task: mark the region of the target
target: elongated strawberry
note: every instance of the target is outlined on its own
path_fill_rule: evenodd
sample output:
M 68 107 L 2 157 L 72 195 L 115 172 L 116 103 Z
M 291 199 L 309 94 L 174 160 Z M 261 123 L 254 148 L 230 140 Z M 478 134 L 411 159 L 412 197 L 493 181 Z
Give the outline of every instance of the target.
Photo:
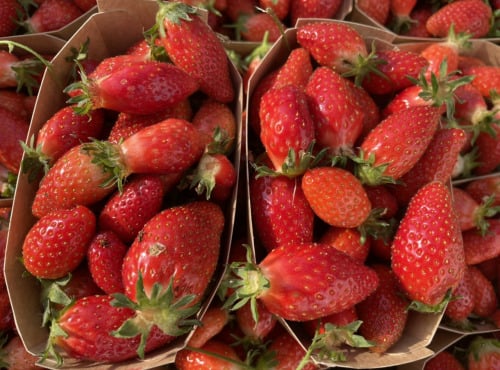
M 480 177 L 476 178 L 469 182 L 465 186 L 465 190 L 479 203 L 481 203 L 485 197 L 492 197 L 493 200 L 492 205 L 496 206 L 500 205 L 500 176 L 487 176 L 485 177 Z
M 446 319 L 450 320 L 453 325 L 459 325 L 464 328 L 470 325 L 469 318 L 472 315 L 474 307 L 474 288 L 469 266 L 467 267 L 463 277 L 457 286 L 452 292 L 452 298 L 448 303 L 444 312 Z
M 491 92 L 496 91 L 500 91 L 500 67 L 495 65 L 479 65 L 475 66 L 471 66 L 463 69 L 463 73 L 466 75 L 473 76 L 472 85 L 476 87 L 481 93 L 485 98 L 493 99 Z
M 304 48 L 298 47 L 291 51 L 286 60 L 278 69 L 278 72 L 273 84 L 273 88 L 278 88 L 286 85 L 291 84 L 303 89 L 305 88 L 313 72 L 313 67 L 309 51 Z
M 484 236 L 487 232 L 489 227 L 489 218 L 494 217 L 500 210 L 499 206 L 493 206 L 494 197 L 485 197 L 481 202 L 477 202 L 466 190 L 453 185 L 452 189 L 454 200 L 455 209 L 459 218 L 462 231 L 465 231 L 474 229 Z
M 71 357 L 85 360 L 103 362 L 118 362 L 137 357 L 137 349 L 140 345 L 140 335 L 132 338 L 120 338 L 113 334 L 125 321 L 134 315 L 134 310 L 129 308 L 117 307 L 113 305 L 114 298 L 109 295 L 94 295 L 79 299 L 61 314 L 52 325 L 46 357 L 55 357 L 59 364 L 64 363 L 58 349 L 64 349 Z M 145 353 L 171 342 L 175 338 L 162 333 L 157 327 L 153 326 L 151 333 L 144 341 Z
M 106 141 L 94 141 L 90 143 L 85 143 L 71 149 L 58 160 L 41 181 L 32 206 L 32 213 L 38 217 L 54 209 L 66 208 L 76 204 L 91 205 L 113 192 L 117 187 L 121 192 L 123 185 L 123 180 L 133 173 L 179 174 L 186 170 L 200 158 L 204 149 L 200 140 L 200 134 L 189 122 L 179 119 L 167 119 L 156 124 L 145 128 L 131 136 L 120 144 L 113 144 Z
M 29 125 L 29 121 L 21 116 L 5 108 L 0 107 L 0 115 L 2 122 L 3 133 L 0 137 L 0 163 L 10 171 L 16 175 L 20 170 L 23 151 L 19 141 L 25 141 L 27 137 Z
M 71 1 L 57 0 L 45 0 L 31 15 L 24 23 L 24 26 L 28 32 L 32 33 L 37 32 L 47 32 L 56 30 L 67 25 L 82 15 L 83 11 Z
M 195 79 L 199 84 L 201 91 L 216 100 L 225 103 L 231 102 L 234 98 L 235 94 L 231 79 L 229 68 L 229 62 L 223 46 L 215 33 L 196 13 L 196 8 L 178 2 L 170 2 L 161 5 L 157 13 L 157 25 L 160 37 L 170 59 L 179 67 Z
M 235 288 L 235 292 L 225 303 L 227 307 L 236 307 L 249 301 L 260 300 L 270 312 L 289 320 L 298 321 L 307 321 L 341 311 L 361 301 L 377 288 L 378 282 L 377 274 L 368 267 L 326 244 L 308 243 L 285 245 L 274 249 L 257 265 L 251 262 L 231 264 L 231 280 L 226 280 L 230 287 Z M 259 319 L 254 310 L 254 321 Z
M 222 330 L 230 320 L 229 312 L 221 307 L 217 304 L 209 307 L 202 317 L 200 326 L 196 327 L 187 344 L 189 346 L 195 348 L 200 348 L 222 331 Z
M 377 185 L 383 182 L 390 182 L 398 179 L 411 169 L 424 153 L 432 139 L 440 122 L 439 109 L 429 106 L 418 106 L 409 108 L 394 113 L 382 120 L 366 137 L 360 145 L 362 162 L 357 164 L 357 175 L 364 184 Z
M 474 293 L 474 303 L 473 314 L 481 318 L 488 318 L 495 312 L 498 306 L 498 300 L 493 282 L 489 280 L 477 266 L 472 265 L 468 266 Z
M 150 114 L 159 112 L 182 101 L 198 90 L 199 84 L 183 70 L 170 63 L 160 62 L 149 60 L 133 60 L 128 63 L 117 63 L 107 74 L 103 73 L 99 78 L 85 77 L 81 80 L 67 86 L 65 90 L 71 97 L 67 102 L 77 105 L 78 113 L 85 114 L 92 110 L 103 108 L 134 114 Z
M 134 240 L 125 257 L 122 269 L 122 277 L 125 287 L 125 294 L 117 297 L 120 305 L 133 308 L 137 314 L 118 330 L 117 336 L 133 337 L 139 334 L 146 339 L 149 328 L 156 324 L 164 333 L 177 336 L 186 333 L 194 322 L 185 320 L 198 311 L 198 306 L 206 291 L 217 266 L 222 234 L 225 224 L 224 216 L 220 207 L 208 201 L 200 201 L 165 209 L 148 221 L 141 232 L 141 237 Z M 144 353 L 141 346 L 137 352 Z
M 462 237 L 457 217 L 454 211 L 450 191 L 442 182 L 433 181 L 420 188 L 411 200 L 396 232 L 391 249 L 391 265 L 409 299 L 431 306 L 439 305 L 445 298 L 447 292 L 454 289 L 462 278 L 465 268 L 465 260 Z
M 477 264 L 500 255 L 500 248 L 499 244 L 500 232 L 500 220 L 492 218 L 488 222 L 489 226 L 486 233 L 482 234 L 480 230 L 474 229 L 463 232 L 463 245 L 466 263 L 470 265 Z
M 22 248 L 23 259 L 25 268 L 33 275 L 40 278 L 51 279 L 62 277 L 76 268 L 85 257 L 89 243 L 93 237 L 96 227 L 96 218 L 93 212 L 84 206 L 77 206 L 71 209 L 56 211 L 43 217 L 32 226 L 25 237 Z M 71 248 L 66 247 L 71 244 Z
M 335 167 L 316 167 L 306 171 L 302 178 L 301 185 L 305 196 L 311 207 L 316 215 L 325 222 L 332 226 L 343 227 L 356 227 L 361 225 L 367 218 L 371 210 L 371 205 L 368 197 L 360 181 L 350 172 L 344 169 Z
M 305 91 L 308 97 L 308 103 L 311 114 L 315 124 L 315 133 L 319 147 L 328 149 L 333 154 L 341 154 L 344 152 L 351 152 L 354 145 L 362 131 L 363 127 L 363 114 L 356 104 L 354 95 L 342 76 L 331 69 L 327 67 L 320 67 L 315 69 L 308 81 Z

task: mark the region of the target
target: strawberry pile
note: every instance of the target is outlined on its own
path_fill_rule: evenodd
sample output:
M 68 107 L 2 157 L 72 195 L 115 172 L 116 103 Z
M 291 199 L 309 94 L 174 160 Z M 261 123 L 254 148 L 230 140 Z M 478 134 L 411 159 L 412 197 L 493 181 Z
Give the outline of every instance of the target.
M 38 0 L 34 1 L 18 0 L 4 0 L 0 5 L 0 37 L 7 37 L 22 34 L 26 34 L 55 31 L 69 24 L 77 19 L 97 5 L 96 0 Z
M 25 152 L 20 170 L 37 185 L 30 211 L 35 221 L 24 238 L 21 255 L 24 268 L 40 283 L 43 308 L 43 325 L 50 328 L 50 336 L 41 361 L 52 358 L 60 365 L 66 357 L 93 362 L 116 362 L 143 357 L 154 350 L 168 345 L 198 324 L 195 316 L 209 295 L 218 271 L 224 240 L 231 225 L 226 221 L 226 212 L 236 185 L 237 171 L 232 157 L 236 149 L 237 122 L 234 108 L 237 95 L 226 54 L 216 35 L 196 13 L 196 9 L 181 3 L 165 3 L 158 6 L 157 21 L 145 35 L 121 54 L 94 60 L 78 52 L 78 59 L 72 59 L 78 78 L 66 86 L 67 103 L 51 115 L 23 148 Z M 81 50 L 92 47 L 92 39 Z
M 446 37 L 451 25 L 455 26 L 457 32 L 466 32 L 477 38 L 498 38 L 500 34 L 499 26 L 500 4 L 497 0 L 487 2 L 480 0 L 450 1 L 404 0 L 385 0 L 381 1 L 365 0 L 355 0 L 355 7 L 374 21 L 399 35 L 414 37 L 431 38 Z
M 260 317 L 258 307 L 263 306 L 274 315 L 302 328 L 312 327 L 309 351 L 328 364 L 348 359 L 346 348 L 367 347 L 370 352 L 384 354 L 401 339 L 408 321 L 408 309 L 443 314 L 449 303 L 448 315 L 468 299 L 461 293 L 463 282 L 472 270 L 480 270 L 479 264 L 496 266 L 500 252 L 495 241 L 498 206 L 493 197 L 499 192 L 492 186 L 473 203 L 464 201 L 457 191 L 467 192 L 465 185 L 452 185 L 452 180 L 472 181 L 476 176 L 492 174 L 500 163 L 495 151 L 500 147 L 496 131 L 499 120 L 498 96 L 500 68 L 470 54 L 470 35 L 456 34 L 452 26 L 446 40 L 391 48 L 375 42 L 369 45 L 353 23 L 337 21 L 302 22 L 288 37 L 289 52 L 266 64 L 266 69 L 249 89 L 248 105 L 249 190 L 255 246 L 254 255 L 234 261 L 223 286 L 223 307 L 236 310 L 250 304 L 254 321 Z M 488 284 L 476 274 L 475 305 L 457 321 L 464 325 L 474 318 L 489 320 L 497 309 L 496 272 Z M 348 313 L 351 320 L 338 324 L 339 316 Z M 349 336 L 341 336 L 347 326 L 351 329 Z M 355 342 L 351 335 L 364 338 Z

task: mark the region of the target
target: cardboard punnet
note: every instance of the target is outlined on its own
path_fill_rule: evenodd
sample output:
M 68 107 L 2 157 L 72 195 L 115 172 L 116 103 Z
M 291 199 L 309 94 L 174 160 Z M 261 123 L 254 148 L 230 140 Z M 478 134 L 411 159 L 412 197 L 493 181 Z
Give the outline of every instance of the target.
M 158 4 L 150 1 L 122 0 L 121 4 L 131 4 L 130 8 L 126 6 L 122 9 L 99 12 L 91 16 L 83 25 L 67 42 L 54 59 L 52 71 L 45 73 L 28 134 L 28 138 L 36 134 L 45 121 L 66 104 L 67 96 L 62 92 L 69 82 L 72 64 L 65 60 L 71 53 L 71 48 L 79 48 L 88 38 L 89 42 L 89 57 L 98 60 L 125 52 L 131 45 L 143 37 L 143 32 L 153 25 Z M 38 184 L 28 182 L 26 176 L 22 175 L 18 178 L 16 194 L 14 198 L 10 230 L 8 238 L 4 270 L 8 289 L 19 334 L 27 350 L 33 354 L 40 354 L 45 348 L 48 337 L 48 329 L 41 327 L 40 289 L 36 280 L 25 274 L 25 270 L 20 261 L 22 244 L 27 233 L 36 220 L 31 213 L 31 206 Z M 147 354 L 143 360 L 132 360 L 116 364 L 106 364 L 78 361 L 65 356 L 63 368 L 70 369 L 90 368 L 95 369 L 149 369 L 173 362 L 176 352 L 184 346 L 189 334 L 177 339 L 166 347 Z M 232 235 L 236 206 L 236 186 L 226 210 L 226 226 L 221 247 L 219 270 L 215 274 L 204 303 L 197 316 L 200 319 L 214 295 L 228 257 Z M 237 123 L 241 122 L 242 98 L 241 77 L 230 63 L 233 84 L 235 91 L 235 100 L 231 104 Z M 238 173 L 241 153 L 241 129 L 239 126 L 232 160 Z M 47 360 L 40 366 L 50 368 L 57 368 L 54 360 Z M 134 8 L 140 2 L 141 6 Z
M 337 362 L 325 361 L 312 356 L 319 366 L 332 367 L 363 369 L 368 369 L 392 367 L 420 360 L 430 356 L 434 353 L 429 346 L 442 318 L 443 313 L 433 314 L 425 314 L 412 311 L 410 315 L 402 339 L 382 355 L 372 353 L 365 349 L 356 349 L 348 350 L 346 354 L 347 362 Z M 288 29 L 280 39 L 272 46 L 250 79 L 247 93 L 246 106 L 248 110 L 254 90 L 263 77 L 283 64 L 291 50 L 298 46 L 296 39 L 297 28 L 304 24 L 312 22 L 324 22 L 324 19 L 300 19 L 295 28 Z M 389 33 L 375 27 L 353 23 L 348 21 L 334 20 L 326 20 L 330 22 L 341 22 L 349 24 L 362 34 L 369 49 L 374 41 L 378 48 L 394 48 L 392 42 L 394 37 Z M 256 237 L 253 230 L 252 213 L 250 199 L 250 191 L 248 184 L 251 175 L 249 161 L 247 160 L 246 173 L 247 179 L 247 200 L 249 232 L 249 242 L 256 253 Z M 298 324 L 284 321 L 285 327 L 307 348 L 309 342 L 303 340 L 299 329 L 295 329 Z M 245 153 L 248 160 L 259 153 L 251 153 L 251 134 L 247 115 Z

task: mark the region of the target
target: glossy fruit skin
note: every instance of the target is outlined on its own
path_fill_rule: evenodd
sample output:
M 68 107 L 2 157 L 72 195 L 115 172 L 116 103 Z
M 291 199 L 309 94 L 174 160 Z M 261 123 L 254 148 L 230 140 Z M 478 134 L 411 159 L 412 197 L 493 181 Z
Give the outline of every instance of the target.
M 269 288 L 264 290 L 257 298 L 263 302 L 269 311 L 286 319 L 296 321 L 308 321 L 343 310 L 360 301 L 376 289 L 378 282 L 378 278 L 373 270 L 327 244 L 312 244 L 295 244 L 277 248 L 270 252 L 259 264 L 259 268 L 265 278 L 269 280 L 270 284 Z
M 283 331 L 275 337 L 269 347 L 269 351 L 275 351 L 276 355 L 277 364 L 273 369 L 280 370 L 296 369 L 302 359 L 305 355 L 305 352 L 298 342 L 290 333 Z M 310 361 L 302 368 L 305 370 L 314 370 L 318 368 L 315 364 Z
M 20 115 L 0 106 L 0 115 L 2 122 L 3 133 L 0 139 L 0 163 L 10 171 L 16 175 L 19 171 L 23 152 L 22 148 L 19 144 L 19 141 L 26 141 L 29 125 L 29 121 Z
M 133 316 L 135 312 L 131 309 L 115 307 L 110 304 L 114 297 L 107 295 L 95 295 L 79 299 L 56 320 L 68 336 L 59 336 L 55 338 L 56 344 L 67 351 L 70 356 L 79 359 L 102 362 L 118 362 L 137 357 L 137 348 L 139 344 L 139 336 L 132 338 L 124 339 L 113 336 L 111 332 L 119 328 L 123 322 Z M 163 333 L 155 325 L 147 339 L 146 352 L 150 351 L 170 342 L 173 338 Z
M 496 257 L 500 255 L 500 220 L 495 218 L 488 220 L 489 225 L 488 230 L 484 236 L 476 229 L 473 229 L 463 232 L 463 242 L 464 246 L 465 260 L 468 265 L 474 265 Z
M 454 289 L 462 279 L 466 265 L 459 222 L 453 208 L 450 191 L 443 182 L 433 181 L 422 187 L 411 200 L 396 232 L 391 249 L 391 265 L 403 288 L 410 299 L 432 306 L 436 305 L 442 301 L 449 289 Z
M 96 217 L 91 210 L 83 206 L 76 206 L 70 209 L 55 211 L 39 219 L 30 229 L 25 238 L 22 249 L 24 265 L 29 272 L 37 277 L 45 279 L 54 279 L 62 277 L 76 268 L 83 260 L 87 251 L 88 245 L 96 230 Z
M 425 365 L 425 370 L 465 370 L 464 366 L 460 362 L 451 352 L 445 350 L 435 354 L 432 358 L 427 361 Z
M 15 21 L 17 17 L 17 12 L 19 8 L 19 3 L 15 0 L 6 0 L 1 3 L 0 10 L 0 37 L 5 37 L 13 35 L 17 27 Z
M 240 370 L 243 368 L 236 364 L 225 361 L 222 359 L 189 349 L 183 349 L 175 356 L 175 365 L 178 370 L 200 370 L 205 369 L 236 370 Z M 222 357 L 238 361 L 241 361 L 233 348 L 229 345 L 216 340 L 210 340 L 201 348 L 206 351 L 217 354 Z
M 83 14 L 83 11 L 71 1 L 57 0 L 45 0 L 33 13 L 26 22 L 27 26 L 31 33 L 36 32 L 47 32 L 56 30 L 67 25 L 71 22 L 75 20 Z

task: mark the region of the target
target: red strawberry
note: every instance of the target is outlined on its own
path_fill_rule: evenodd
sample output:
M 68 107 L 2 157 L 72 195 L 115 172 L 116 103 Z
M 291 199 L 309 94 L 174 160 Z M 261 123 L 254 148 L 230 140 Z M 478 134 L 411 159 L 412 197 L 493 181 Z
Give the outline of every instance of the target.
M 452 292 L 452 297 L 446 307 L 444 314 L 447 319 L 451 321 L 452 325 L 458 325 L 461 327 L 467 327 L 469 324 L 468 319 L 473 313 L 475 299 L 474 296 L 474 287 L 469 267 L 467 267 L 464 276 L 457 286 Z
M 358 0 L 355 4 L 355 6 L 369 17 L 377 22 L 381 25 L 386 25 L 389 18 L 390 12 L 390 0 L 379 1 L 367 0 Z
M 258 300 L 262 302 L 270 312 L 287 320 L 298 321 L 308 321 L 341 311 L 359 302 L 364 299 L 375 290 L 378 284 L 378 278 L 373 270 L 327 244 L 309 243 L 305 244 L 291 244 L 276 248 L 267 254 L 261 262 L 256 265 L 250 262 L 233 264 L 231 268 L 230 279 L 224 282 L 237 291 L 225 302 L 226 306 L 237 307 L 249 301 Z M 237 302 L 239 296 L 238 289 L 244 289 L 246 293 L 241 302 Z M 254 321 L 258 321 L 258 317 L 254 317 Z M 348 284 L 349 288 L 344 285 Z
M 187 121 L 172 118 L 144 128 L 118 145 L 103 141 L 82 144 L 69 150 L 58 160 L 41 181 L 32 206 L 33 213 L 37 218 L 53 209 L 70 207 L 75 204 L 91 205 L 97 202 L 114 191 L 117 187 L 121 192 L 123 180 L 133 173 L 175 174 L 183 172 L 196 162 L 202 156 L 203 148 L 198 131 Z M 98 160 L 102 162 L 103 168 Z
M 71 97 L 68 102 L 77 105 L 79 113 L 87 113 L 91 110 L 101 108 L 134 114 L 151 114 L 163 111 L 166 107 L 173 106 L 182 101 L 198 90 L 199 84 L 183 70 L 170 63 L 147 60 L 143 61 L 128 55 L 125 56 L 133 58 L 126 63 L 122 60 L 118 63 L 114 64 L 110 71 L 99 78 L 95 77 L 100 70 L 96 69 L 88 78 L 69 85 L 65 90 Z
M 491 124 L 486 132 L 480 132 L 477 137 L 476 141 L 473 145 L 477 154 L 474 159 L 474 162 L 478 164 L 473 169 L 473 173 L 479 176 L 493 173 L 500 164 L 500 126 L 497 124 Z M 496 113 L 496 120 L 500 120 L 500 114 Z
M 113 231 L 104 231 L 96 234 L 88 247 L 87 258 L 89 269 L 95 282 L 106 294 L 121 293 L 124 291 L 121 273 L 122 263 L 124 257 L 129 247 L 123 243 Z
M 259 7 L 263 9 L 271 9 L 278 19 L 283 20 L 287 17 L 289 13 L 291 0 L 259 0 L 258 3 L 259 3 Z
M 360 147 L 362 161 L 358 163 L 357 174 L 364 184 L 377 185 L 385 181 L 389 182 L 397 180 L 412 168 L 424 153 L 432 139 L 440 122 L 439 109 L 428 106 L 416 106 L 395 112 L 384 119 L 366 136 Z M 413 140 L 416 136 L 420 140 Z
M 329 227 L 321 236 L 319 239 L 320 243 L 328 244 L 337 249 L 362 262 L 364 262 L 368 256 L 370 248 L 370 239 L 363 240 L 360 232 L 354 228 L 349 228 Z
M 0 138 L 0 163 L 10 171 L 16 175 L 19 171 L 23 154 L 23 150 L 19 142 L 27 139 L 29 125 L 29 121 L 16 113 L 12 112 L 5 108 L 0 107 L 0 115 L 2 123 L 2 130 L 3 132 Z
M 233 1 L 228 1 L 228 3 L 224 13 L 232 22 L 236 22 L 241 15 L 247 14 L 251 14 L 255 12 L 255 6 L 257 5 L 256 1 L 252 0 L 231 0 Z
M 308 106 L 306 95 L 301 89 L 293 85 L 287 85 L 280 88 L 271 89 L 261 98 L 259 114 L 260 118 L 260 139 L 273 165 L 276 172 L 293 176 L 303 173 L 306 165 L 302 163 L 302 158 L 307 152 L 315 138 L 315 127 Z
M 474 304 L 473 313 L 481 318 L 487 318 L 496 311 L 498 304 L 498 300 L 495 288 L 492 282 L 475 266 L 470 266 L 468 267 L 474 293 Z
M 333 154 L 341 154 L 344 152 L 350 152 L 362 131 L 364 115 L 355 102 L 355 97 L 342 76 L 331 69 L 327 67 L 320 67 L 315 69 L 308 82 L 305 91 L 308 97 L 308 101 L 310 112 L 315 124 L 316 139 L 320 149 L 326 148 Z
M 474 265 L 490 259 L 500 255 L 500 219 L 493 218 L 488 220 L 489 225 L 484 235 L 478 229 L 473 229 L 463 232 L 463 244 L 466 263 L 470 265 Z
M 364 187 L 369 199 L 373 209 L 379 209 L 384 210 L 380 216 L 384 219 L 390 219 L 397 215 L 399 208 L 396 197 L 394 193 L 390 187 L 382 185 L 377 186 L 366 186 Z
M 295 25 L 296 21 L 300 18 L 334 18 L 337 12 L 341 8 L 342 2 L 338 0 L 291 0 L 289 13 L 290 19 L 290 24 Z
M 14 91 L 10 89 L 0 89 L 0 106 L 18 114 L 27 119 L 30 119 L 33 112 L 33 100 L 36 99 L 36 96 L 30 96 L 25 93 L 21 91 L 20 92 Z
M 76 269 L 71 272 L 71 277 L 67 283 L 59 286 L 70 300 L 75 300 L 82 298 L 86 296 L 94 295 L 103 293 L 101 289 L 96 285 L 88 268 L 88 265 L 85 260 L 83 263 L 79 265 Z M 56 307 L 60 309 L 64 307 Z
M 475 38 L 485 37 L 489 33 L 492 15 L 492 10 L 490 6 L 481 0 L 461 0 L 444 5 L 439 9 L 427 20 L 426 27 L 429 33 L 436 37 L 446 37 L 452 24 L 456 33 L 469 33 Z
M 1 3 L 0 10 L 0 37 L 4 37 L 13 36 L 18 26 L 16 22 L 18 18 L 18 12 L 20 8 L 18 0 L 6 0 Z
M 344 169 L 336 167 L 316 167 L 306 171 L 302 178 L 301 184 L 305 197 L 316 215 L 325 222 L 331 226 L 344 227 L 358 227 L 366 220 L 371 210 L 371 205 L 368 197 L 360 181 L 350 172 Z
M 425 363 L 424 370 L 465 370 L 464 366 L 461 363 L 452 353 L 446 350 L 444 350 L 437 353 L 432 357 Z
M 278 88 L 286 85 L 291 84 L 303 89 L 305 88 L 313 72 L 313 67 L 309 51 L 301 47 L 297 47 L 291 51 L 284 63 L 278 69 L 277 75 L 273 84 L 273 88 Z
M 39 278 L 48 279 L 60 278 L 73 270 L 82 262 L 87 252 L 88 245 L 92 238 L 96 229 L 96 219 L 94 213 L 84 206 L 77 206 L 71 209 L 55 211 L 44 216 L 31 227 L 24 240 L 22 250 L 24 265 L 31 274 Z M 71 244 L 70 250 L 66 247 Z
M 356 306 L 352 306 L 343 311 L 323 317 L 315 320 L 307 321 L 303 323 L 304 328 L 311 337 L 315 335 L 317 331 L 321 334 L 325 333 L 326 330 L 328 330 L 328 323 L 336 327 L 346 327 L 350 324 L 358 320 L 358 316 L 356 310 Z
M 117 191 L 107 200 L 99 214 L 98 219 L 98 225 L 101 230 L 111 230 L 126 244 L 130 244 L 136 237 L 146 222 L 159 212 L 162 208 L 164 195 L 166 189 L 164 185 L 163 180 L 160 176 L 148 174 L 143 174 L 131 178 L 124 186 L 122 192 Z
M 412 20 L 409 16 L 417 4 L 417 0 L 391 0 L 390 5 L 391 20 L 390 21 L 389 28 L 398 34 L 403 33 L 407 29 L 409 24 L 411 24 Z
M 108 295 L 95 295 L 79 299 L 62 313 L 52 325 L 57 325 L 58 330 L 53 332 L 49 340 L 51 344 L 63 348 L 72 358 L 101 362 L 118 362 L 138 357 L 137 351 L 140 344 L 140 337 L 136 336 L 129 338 L 118 337 L 115 332 L 125 321 L 134 316 L 134 310 L 121 307 L 115 307 L 113 297 Z M 146 353 L 160 347 L 173 340 L 174 337 L 164 334 L 154 325 L 144 344 Z
M 224 48 L 216 34 L 196 13 L 196 8 L 181 3 L 171 2 L 162 5 L 158 11 L 157 16 L 160 37 L 169 57 L 174 63 L 191 76 L 199 83 L 200 90 L 215 100 L 225 103 L 231 102 L 234 98 L 235 94 L 230 75 L 229 62 Z
M 285 176 L 262 176 L 250 178 L 250 198 L 254 230 L 259 238 L 260 242 L 265 249 L 269 251 L 282 245 L 312 242 L 313 236 L 314 214 L 305 197 L 299 183 L 298 179 L 289 178 Z
M 368 349 L 376 353 L 384 353 L 402 338 L 408 317 L 408 313 L 407 309 L 408 303 L 401 293 L 399 286 L 398 280 L 389 266 L 383 265 L 373 265 L 372 268 L 377 273 L 379 280 L 378 288 L 373 293 L 360 303 L 356 305 L 356 311 L 362 323 L 359 330 L 361 335 L 367 340 L 375 344 Z
M 25 27 L 30 33 L 54 31 L 63 27 L 75 20 L 83 14 L 83 12 L 73 1 L 61 0 L 44 0 L 25 22 Z
M 493 196 L 493 201 L 492 205 L 496 206 L 500 205 L 500 176 L 488 176 L 486 177 L 480 177 L 476 178 L 469 182 L 465 186 L 465 190 L 479 203 L 481 203 L 485 197 Z
M 467 370 L 490 370 L 498 368 L 498 364 L 500 360 L 500 341 L 493 338 L 485 338 L 479 335 L 473 338 L 468 348 L 467 363 Z
M 235 314 L 236 321 L 239 328 L 245 336 L 244 340 L 249 340 L 250 342 L 255 344 L 264 343 L 269 335 L 278 324 L 278 320 L 276 316 L 270 312 L 262 302 L 258 301 L 257 300 L 255 308 L 248 302 L 237 310 Z M 253 311 L 254 309 L 257 311 L 258 322 L 254 320 L 255 315 Z
M 256 85 L 251 96 L 249 101 L 248 112 L 248 120 L 250 129 L 253 130 L 253 133 L 259 136 L 261 131 L 261 124 L 259 114 L 262 98 L 273 86 L 277 76 L 279 70 L 274 70 L 263 77 Z
M 260 64 L 263 58 L 267 53 L 273 44 L 269 42 L 267 33 L 265 34 L 262 40 L 259 41 L 259 45 L 254 48 L 243 60 L 242 71 L 243 79 L 243 83 L 242 87 L 245 92 L 247 91 L 250 79 L 257 68 Z
M 95 0 L 71 0 L 84 12 L 86 12 L 93 8 L 93 7 L 97 5 L 97 1 Z
M 459 219 L 462 231 L 465 231 L 474 229 L 479 232 L 484 236 L 487 232 L 489 225 L 488 218 L 495 216 L 498 211 L 498 207 L 492 207 L 491 204 L 493 200 L 492 198 L 485 198 L 481 203 L 477 202 L 466 190 L 453 185 L 452 189 L 455 209 Z
M 212 340 L 207 342 L 204 346 L 200 348 L 203 352 L 197 350 L 193 348 L 186 348 L 177 353 L 175 359 L 175 365 L 178 370 L 210 369 L 231 370 L 242 370 L 245 366 L 233 348 L 227 344 L 216 340 Z M 241 365 L 235 364 L 235 362 L 241 362 Z M 231 360 L 227 362 L 225 359 Z M 212 352 L 215 355 L 211 355 Z
M 23 146 L 25 154 L 22 164 L 22 171 L 29 174 L 31 178 L 35 178 L 42 170 L 44 175 L 52 165 L 67 151 L 71 148 L 85 142 L 99 138 L 104 126 L 104 114 L 102 110 L 95 110 L 86 115 L 81 115 L 76 113 L 73 106 L 66 106 L 60 109 L 43 124 L 38 133 L 34 142 L 30 140 L 27 144 Z
M 275 42 L 281 35 L 285 27 L 282 23 L 267 12 L 258 12 L 250 14 L 243 15 L 237 20 L 236 37 L 237 40 L 241 39 L 245 41 L 254 42 L 260 42 L 267 33 L 269 42 Z
M 6 287 L 4 283 L 0 288 L 0 330 L 4 333 L 10 332 L 16 329 L 10 298 Z
M 475 87 L 479 90 L 482 95 L 487 98 L 494 98 L 491 94 L 492 91 L 500 91 L 500 66 L 487 65 L 480 66 L 473 66 L 463 69 L 464 75 L 475 76 L 471 83 Z
M 465 259 L 459 222 L 454 211 L 450 191 L 442 182 L 434 181 L 422 186 L 411 200 L 396 232 L 392 246 L 392 258 L 391 265 L 405 292 L 411 300 L 417 301 L 429 306 L 435 306 L 442 302 L 449 290 L 456 288 L 463 276 L 465 268 Z
M 410 13 L 410 17 L 411 21 L 408 25 L 407 29 L 401 30 L 401 34 L 405 36 L 427 38 L 432 37 L 427 30 L 426 25 L 428 19 L 434 12 L 431 6 L 429 6 L 426 4 L 421 4 L 417 2 L 416 6 Z
M 217 305 L 215 305 L 208 308 L 201 320 L 201 325 L 196 328 L 188 341 L 187 345 L 194 348 L 201 348 L 210 340 L 216 336 L 228 323 L 230 319 L 228 311 Z
M 286 331 L 282 331 L 273 340 L 268 348 L 268 352 L 274 352 L 274 356 L 271 357 L 271 361 L 276 362 L 274 366 L 269 366 L 264 368 L 272 368 L 276 370 L 296 369 L 300 366 L 303 370 L 313 370 L 318 369 L 318 366 L 314 364 L 311 360 L 307 360 L 304 365 L 303 361 L 308 355 L 298 341 L 291 334 Z M 267 356 L 265 353 L 263 357 Z
M 19 370 L 36 370 L 40 367 L 36 365 L 38 358 L 27 351 L 22 341 L 20 336 L 16 334 L 9 338 L 7 342 L 4 347 L 0 351 L 0 364 L 2 367 L 14 370 L 18 369 Z

